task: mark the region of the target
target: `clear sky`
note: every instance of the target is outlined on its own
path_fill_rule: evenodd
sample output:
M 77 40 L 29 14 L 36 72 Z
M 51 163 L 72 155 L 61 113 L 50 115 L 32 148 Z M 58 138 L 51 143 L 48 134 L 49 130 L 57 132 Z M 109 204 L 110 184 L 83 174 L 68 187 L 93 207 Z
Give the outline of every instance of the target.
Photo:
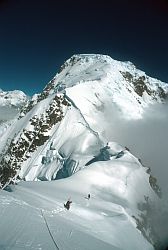
M 55 75 L 64 61 L 74 54 L 79 53 L 96 53 L 107 54 L 115 59 L 132 61 L 137 67 L 143 70 L 148 74 L 168 83 L 168 1 L 164 0 L 107 0 L 98 1 L 86 0 L 45 0 L 0 0 L 0 88 L 7 90 L 19 89 L 30 95 L 36 92 L 40 92 L 51 78 Z

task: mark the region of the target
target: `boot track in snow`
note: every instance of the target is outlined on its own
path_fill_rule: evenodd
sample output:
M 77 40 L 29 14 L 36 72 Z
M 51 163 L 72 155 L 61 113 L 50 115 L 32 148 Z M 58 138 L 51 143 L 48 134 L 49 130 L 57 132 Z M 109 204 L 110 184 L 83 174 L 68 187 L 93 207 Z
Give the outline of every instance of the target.
M 57 250 L 60 250 L 55 240 L 54 239 L 54 238 L 51 232 L 46 219 L 44 215 L 42 210 L 40 210 L 41 212 L 41 214 L 43 218 L 46 225 L 47 229 L 54 244 Z

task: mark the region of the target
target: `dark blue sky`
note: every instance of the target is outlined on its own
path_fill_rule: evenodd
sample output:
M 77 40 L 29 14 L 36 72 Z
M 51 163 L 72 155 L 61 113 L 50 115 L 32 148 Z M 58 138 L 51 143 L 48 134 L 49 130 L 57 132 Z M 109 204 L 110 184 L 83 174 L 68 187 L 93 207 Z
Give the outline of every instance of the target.
M 137 67 L 143 70 L 148 74 L 164 81 L 168 82 L 168 1 L 164 0 L 135 0 L 97 1 L 81 0 L 68 1 L 46 0 L 0 0 L 0 88 L 7 90 L 20 89 L 31 95 L 42 90 L 46 84 L 57 72 L 62 63 L 71 56 L 76 53 L 96 53 L 107 54 L 116 59 L 132 61 Z

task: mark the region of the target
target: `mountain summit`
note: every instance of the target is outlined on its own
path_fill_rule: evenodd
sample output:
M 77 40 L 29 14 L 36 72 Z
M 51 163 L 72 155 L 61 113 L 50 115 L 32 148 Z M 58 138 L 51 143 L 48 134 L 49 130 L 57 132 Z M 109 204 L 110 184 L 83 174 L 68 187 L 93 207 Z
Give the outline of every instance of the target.
M 168 86 L 164 83 L 148 76 L 143 72 L 139 70 L 130 62 L 122 62 L 114 60 L 108 56 L 104 55 L 75 55 L 66 61 L 61 68 L 59 73 L 47 84 L 42 93 L 34 95 L 21 110 L 18 116 L 1 138 L 0 153 L 0 174 L 1 188 L 5 188 L 11 183 L 16 183 L 20 180 L 32 181 L 39 180 L 56 180 L 68 177 L 81 170 L 79 175 L 86 174 L 88 177 L 88 185 L 101 190 L 106 190 L 105 195 L 126 209 L 128 216 L 132 216 L 138 228 L 150 243 L 155 244 L 153 229 L 151 228 L 150 219 L 145 221 L 144 214 L 148 215 L 150 208 L 149 201 L 158 200 L 161 195 L 156 179 L 151 174 L 150 169 L 143 166 L 138 158 L 132 155 L 129 149 L 114 142 L 109 142 L 106 129 L 109 125 L 106 118 L 113 117 L 115 112 L 120 112 L 123 118 L 127 120 L 134 119 L 143 119 L 143 114 L 146 108 L 158 102 L 161 103 L 166 100 L 168 93 Z M 141 249 L 134 246 L 132 249 Z M 143 249 L 153 249 L 147 247 Z

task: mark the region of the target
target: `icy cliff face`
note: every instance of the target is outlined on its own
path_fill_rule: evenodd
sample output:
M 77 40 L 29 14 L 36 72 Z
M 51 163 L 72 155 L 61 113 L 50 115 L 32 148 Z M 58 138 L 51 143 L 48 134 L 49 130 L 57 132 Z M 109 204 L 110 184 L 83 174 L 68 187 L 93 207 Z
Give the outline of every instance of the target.
M 139 160 L 129 152 L 129 149 L 112 142 L 108 142 L 108 132 L 104 138 L 105 131 L 109 125 L 106 118 L 111 117 L 117 112 L 121 113 L 123 119 L 142 119 L 144 111 L 151 105 L 157 102 L 163 102 L 167 99 L 168 89 L 166 84 L 147 76 L 145 73 L 137 69 L 134 65 L 129 62 L 119 62 L 107 56 L 101 55 L 75 55 L 65 62 L 60 71 L 46 86 L 42 93 L 34 95 L 22 108 L 18 116 L 6 131 L 1 138 L 0 151 L 0 175 L 1 187 L 4 188 L 10 183 L 14 183 L 20 180 L 26 180 L 30 181 L 39 180 L 55 180 L 64 178 L 72 175 L 80 170 L 88 179 L 87 184 L 89 185 L 101 195 L 105 195 L 104 199 L 109 201 L 111 196 L 113 202 L 118 204 L 124 208 L 128 216 L 130 216 L 138 228 L 143 234 L 152 244 L 156 244 L 158 240 L 150 223 L 150 217 L 149 215 L 152 203 L 160 197 L 161 193 L 156 180 L 151 174 L 150 169 L 143 166 Z M 13 103 L 8 105 L 16 105 L 17 102 L 15 97 Z M 19 94 L 19 101 L 25 98 Z M 2 95 L 4 100 L 9 100 Z

